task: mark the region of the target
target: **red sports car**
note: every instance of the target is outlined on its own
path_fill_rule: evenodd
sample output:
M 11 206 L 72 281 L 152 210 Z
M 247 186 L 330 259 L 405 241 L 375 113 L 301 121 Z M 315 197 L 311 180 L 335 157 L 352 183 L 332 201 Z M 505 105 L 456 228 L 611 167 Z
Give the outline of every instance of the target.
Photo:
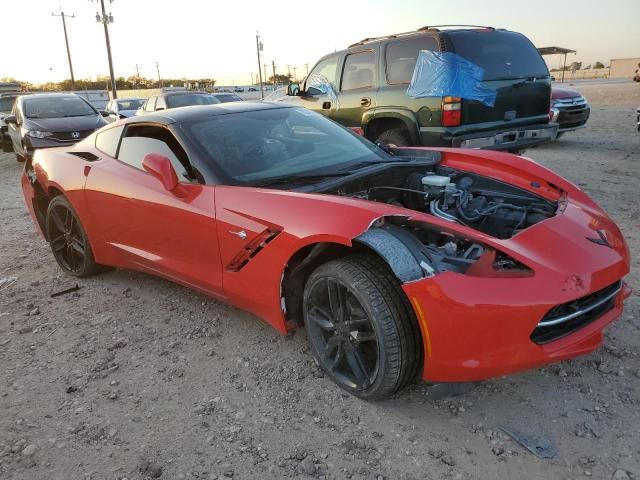
M 237 102 L 222 105 L 179 108 L 115 122 L 72 147 L 39 150 L 25 166 L 22 182 L 27 207 L 63 271 L 82 278 L 108 267 L 129 268 L 161 276 L 253 312 L 284 334 L 305 324 L 313 353 L 320 367 L 343 389 L 367 399 L 388 397 L 419 376 L 429 382 L 473 381 L 535 367 L 590 352 L 602 344 L 602 330 L 619 316 L 630 290 L 622 280 L 629 270 L 629 250 L 616 224 L 578 187 L 527 158 L 492 151 L 410 148 L 376 145 L 320 115 L 304 109 L 266 103 Z

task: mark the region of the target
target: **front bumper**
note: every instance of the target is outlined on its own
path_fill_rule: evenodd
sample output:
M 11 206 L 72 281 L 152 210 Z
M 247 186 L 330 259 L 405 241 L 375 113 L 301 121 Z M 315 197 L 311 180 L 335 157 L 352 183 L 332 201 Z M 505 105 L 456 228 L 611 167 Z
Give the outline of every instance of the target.
M 540 292 L 541 286 L 536 277 L 516 279 L 482 279 L 447 273 L 436 277 L 406 284 L 403 288 L 413 306 L 422 330 L 424 350 L 423 380 L 431 382 L 460 382 L 477 381 L 538 367 L 592 352 L 602 344 L 604 328 L 618 318 L 623 310 L 623 301 L 632 292 L 625 284 L 616 296 L 612 308 L 598 318 L 569 334 L 551 342 L 538 344 L 531 340 L 532 333 L 546 313 L 554 306 L 568 300 L 560 289 L 554 294 Z
M 528 125 L 509 128 L 501 127 L 500 129 L 478 132 L 470 134 L 454 135 L 445 134 L 443 138 L 454 147 L 477 149 L 504 150 L 519 150 L 534 146 L 555 139 L 558 131 L 558 125 L 551 123 L 545 123 L 543 124 Z
M 557 104 L 552 107 L 552 121 L 559 124 L 558 133 L 571 131 L 586 127 L 586 124 L 590 115 L 590 107 L 588 103 L 583 102 L 570 105 L 561 105 Z

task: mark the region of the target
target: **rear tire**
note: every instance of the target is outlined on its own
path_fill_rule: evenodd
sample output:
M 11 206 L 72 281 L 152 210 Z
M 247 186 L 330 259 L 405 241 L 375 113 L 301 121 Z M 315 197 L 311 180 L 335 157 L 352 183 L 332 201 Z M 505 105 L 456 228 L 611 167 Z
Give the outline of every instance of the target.
M 100 272 L 101 268 L 95 261 L 88 239 L 77 214 L 65 196 L 60 195 L 53 198 L 48 205 L 45 224 L 48 238 L 55 259 L 65 273 L 78 277 L 87 277 Z
M 375 141 L 375 143 L 394 145 L 400 147 L 404 147 L 412 145 L 411 139 L 408 130 L 401 128 L 396 129 L 390 129 L 383 132 L 379 135 Z
M 303 303 L 304 317 L 312 352 L 318 364 L 336 384 L 353 395 L 369 400 L 384 399 L 399 391 L 415 378 L 421 361 L 421 336 L 410 306 L 396 279 L 386 266 L 373 256 L 357 255 L 330 261 L 317 268 L 311 275 L 305 285 Z

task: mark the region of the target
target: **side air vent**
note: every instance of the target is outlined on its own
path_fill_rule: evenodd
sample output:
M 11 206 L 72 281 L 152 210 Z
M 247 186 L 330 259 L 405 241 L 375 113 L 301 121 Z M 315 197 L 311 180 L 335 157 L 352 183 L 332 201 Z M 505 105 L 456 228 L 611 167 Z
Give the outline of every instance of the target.
M 81 158 L 85 160 L 90 162 L 94 161 L 99 160 L 99 157 L 94 154 L 90 152 L 77 151 L 73 151 L 71 152 L 67 152 L 67 153 Z

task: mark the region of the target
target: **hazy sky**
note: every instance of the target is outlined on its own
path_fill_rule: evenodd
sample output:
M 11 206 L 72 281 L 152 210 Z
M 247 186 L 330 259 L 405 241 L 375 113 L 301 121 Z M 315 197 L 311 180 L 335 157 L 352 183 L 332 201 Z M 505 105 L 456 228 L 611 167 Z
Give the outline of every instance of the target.
M 488 25 L 524 32 L 537 46 L 561 46 L 578 50 L 577 56 L 568 56 L 568 61 L 583 61 L 585 65 L 599 60 L 607 65 L 611 58 L 640 57 L 640 0 L 406 0 L 384 1 L 379 0 L 253 1 L 171 0 L 105 0 L 115 22 L 110 27 L 115 74 L 126 77 L 134 75 L 137 63 L 142 76 L 156 78 L 154 61 L 160 61 L 160 72 L 163 77 L 213 77 L 221 84 L 246 84 L 257 71 L 255 34 L 258 29 L 264 42 L 263 63 L 275 62 L 279 73 L 286 73 L 286 64 L 298 67 L 298 77 L 304 76 L 304 63 L 312 65 L 319 57 L 363 38 L 412 30 L 425 25 L 464 23 Z M 3 46 L 0 58 L 0 77 L 10 76 L 34 82 L 57 81 L 69 77 L 61 20 L 51 16 L 52 11 L 76 14 L 67 23 L 75 76 L 81 78 L 109 74 L 102 26 L 94 20 L 98 5 L 90 0 L 0 0 Z M 559 57 L 549 57 L 550 66 L 558 66 Z

